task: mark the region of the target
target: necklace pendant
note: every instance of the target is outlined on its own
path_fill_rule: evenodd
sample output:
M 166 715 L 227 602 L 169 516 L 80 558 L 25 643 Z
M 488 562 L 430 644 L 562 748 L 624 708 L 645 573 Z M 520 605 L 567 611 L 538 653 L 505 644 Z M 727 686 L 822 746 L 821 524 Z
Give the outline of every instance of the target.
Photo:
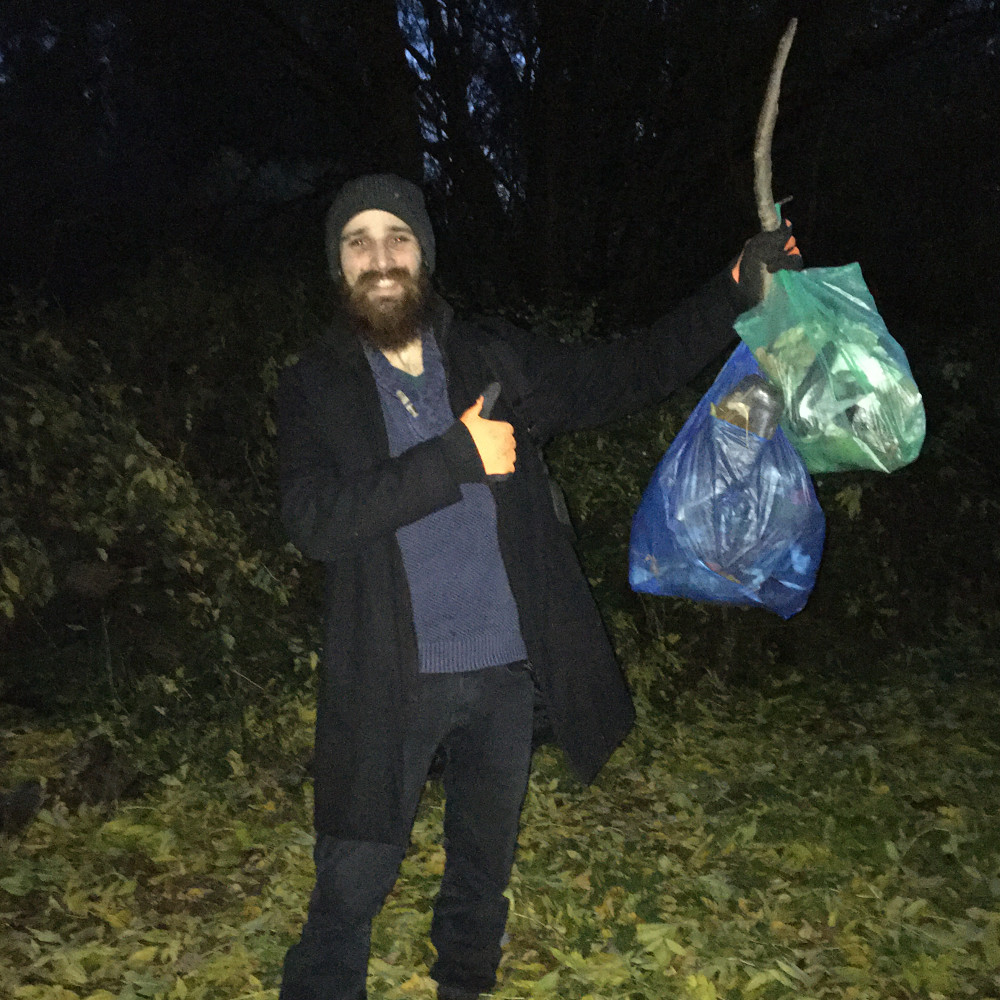
M 418 412 L 411 401 L 403 391 L 404 390 L 398 389 L 395 394 L 410 416 L 414 418 L 418 417 Z

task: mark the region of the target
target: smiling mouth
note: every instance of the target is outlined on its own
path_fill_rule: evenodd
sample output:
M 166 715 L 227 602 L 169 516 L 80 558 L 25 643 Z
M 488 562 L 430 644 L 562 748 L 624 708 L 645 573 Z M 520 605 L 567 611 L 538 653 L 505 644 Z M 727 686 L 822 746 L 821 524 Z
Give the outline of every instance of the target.
M 403 287 L 401 283 L 393 279 L 383 279 L 371 285 L 367 290 L 365 294 L 372 299 L 399 299 L 403 294 Z
M 394 269 L 387 272 L 368 272 L 360 276 L 358 283 L 359 290 L 370 296 L 374 296 L 390 294 L 397 295 L 404 289 L 406 273 L 394 273 Z

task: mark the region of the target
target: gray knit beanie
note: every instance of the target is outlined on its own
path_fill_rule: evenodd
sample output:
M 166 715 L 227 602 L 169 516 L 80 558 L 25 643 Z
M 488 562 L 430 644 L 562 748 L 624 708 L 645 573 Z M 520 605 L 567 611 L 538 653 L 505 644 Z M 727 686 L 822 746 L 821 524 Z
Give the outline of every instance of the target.
M 410 226 L 420 246 L 423 263 L 429 275 L 433 273 L 435 265 L 435 238 L 422 191 L 418 186 L 393 174 L 367 174 L 348 181 L 342 186 L 327 213 L 325 239 L 330 272 L 335 277 L 340 276 L 340 240 L 344 227 L 358 213 L 371 209 L 379 209 L 395 215 Z

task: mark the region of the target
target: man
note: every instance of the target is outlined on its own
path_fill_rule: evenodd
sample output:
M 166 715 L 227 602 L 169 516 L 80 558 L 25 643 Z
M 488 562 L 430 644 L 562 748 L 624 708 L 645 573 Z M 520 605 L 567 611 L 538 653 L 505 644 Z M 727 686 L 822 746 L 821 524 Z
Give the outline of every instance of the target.
M 496 320 L 462 321 L 428 286 L 435 264 L 435 239 L 420 188 L 393 175 L 365 175 L 343 186 L 327 216 L 326 243 L 331 273 L 341 286 L 342 302 L 329 331 L 282 378 L 279 394 L 282 515 L 292 539 L 305 555 L 325 563 L 325 635 L 314 763 L 317 878 L 301 940 L 287 954 L 281 995 L 286 1000 L 363 1000 L 373 918 L 396 880 L 428 769 L 437 754 L 443 760 L 445 867 L 430 929 L 437 956 L 432 972 L 441 1000 L 470 1000 L 493 988 L 507 913 L 505 896 L 529 770 L 535 702 L 546 712 L 551 733 L 582 782 L 591 781 L 634 722 L 632 702 L 573 551 L 570 534 L 556 511 L 540 448 L 557 432 L 594 425 L 661 399 L 691 377 L 733 340 L 732 321 L 762 296 L 763 268 L 802 266 L 789 231 L 749 239 L 737 264 L 648 330 L 624 340 L 567 347 Z M 492 413 L 483 413 L 484 389 L 495 382 L 501 388 Z

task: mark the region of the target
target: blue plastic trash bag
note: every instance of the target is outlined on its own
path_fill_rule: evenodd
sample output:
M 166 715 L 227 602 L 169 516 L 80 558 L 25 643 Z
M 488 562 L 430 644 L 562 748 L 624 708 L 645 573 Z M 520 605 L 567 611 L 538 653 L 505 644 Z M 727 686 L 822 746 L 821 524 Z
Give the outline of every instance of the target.
M 822 553 L 826 522 L 804 463 L 779 427 L 769 439 L 750 430 L 713 414 L 713 410 L 736 386 L 761 373 L 747 346 L 739 345 L 677 435 L 657 467 L 633 519 L 630 546 L 629 583 L 635 591 L 744 606 L 762 605 L 787 619 L 803 608 L 813 587 Z
M 844 266 L 775 273 L 772 288 L 764 301 L 738 318 L 734 325 L 767 376 L 783 392 L 784 410 L 781 425 L 812 473 L 870 468 L 890 473 L 916 459 L 925 437 L 925 412 L 903 349 L 890 335 L 861 274 L 860 266 L 855 263 Z

